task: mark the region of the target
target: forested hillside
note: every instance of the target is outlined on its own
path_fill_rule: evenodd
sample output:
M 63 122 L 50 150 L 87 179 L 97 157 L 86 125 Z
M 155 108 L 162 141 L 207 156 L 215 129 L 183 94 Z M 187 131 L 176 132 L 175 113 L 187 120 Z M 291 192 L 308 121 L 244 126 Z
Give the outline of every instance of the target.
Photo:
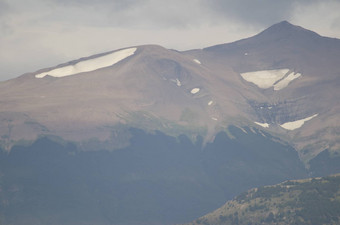
M 192 222 L 191 224 L 217 225 L 228 224 L 237 224 L 241 225 L 250 224 L 303 224 L 339 224 L 340 220 L 340 174 L 322 178 L 315 178 L 303 180 L 291 181 L 287 181 L 277 185 L 258 188 L 253 189 L 238 196 L 217 210 Z

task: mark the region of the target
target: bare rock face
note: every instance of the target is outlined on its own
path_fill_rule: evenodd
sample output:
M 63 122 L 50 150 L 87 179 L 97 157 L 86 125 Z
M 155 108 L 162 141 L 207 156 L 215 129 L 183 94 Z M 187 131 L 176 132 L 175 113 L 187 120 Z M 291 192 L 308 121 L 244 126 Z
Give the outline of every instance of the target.
M 125 127 L 135 127 L 150 131 L 159 130 L 169 135 L 185 134 L 190 137 L 203 136 L 206 143 L 212 141 L 217 133 L 232 125 L 240 127 L 256 127 L 264 130 L 289 142 L 298 150 L 302 160 L 307 162 L 323 150 L 340 151 L 339 128 L 340 121 L 339 110 L 340 40 L 322 37 L 315 33 L 282 21 L 255 36 L 232 43 L 219 45 L 203 49 L 180 52 L 153 45 L 133 47 L 84 58 L 54 67 L 23 75 L 17 78 L 0 83 L 0 144 L 8 150 L 17 143 L 30 143 L 41 136 L 53 136 L 78 143 L 82 147 L 91 140 L 106 144 L 105 148 L 112 149 L 128 145 L 129 140 L 124 132 Z

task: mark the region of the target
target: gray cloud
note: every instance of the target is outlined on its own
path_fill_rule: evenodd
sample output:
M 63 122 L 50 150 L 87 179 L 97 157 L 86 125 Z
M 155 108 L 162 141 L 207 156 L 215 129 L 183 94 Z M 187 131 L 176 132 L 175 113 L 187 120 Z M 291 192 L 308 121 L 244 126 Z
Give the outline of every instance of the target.
M 122 6 L 126 6 L 134 4 L 140 2 L 144 2 L 141 0 L 113 0 L 115 1 L 109 0 L 95 0 L 97 1 L 89 0 L 51 0 L 49 1 L 54 2 L 58 4 L 70 5 L 71 4 L 80 6 L 83 5 L 102 5 L 102 4 L 106 5 L 110 4 Z
M 9 6 L 7 2 L 3 0 L 1 0 L 0 3 L 0 17 L 3 17 L 8 11 L 10 7 Z
M 209 1 L 201 0 L 189 0 L 185 1 L 175 0 L 170 1 L 148 0 L 117 0 L 113 1 L 107 0 L 50 0 L 56 4 L 69 7 L 92 8 L 100 12 L 104 13 L 103 15 L 108 17 L 108 23 L 113 26 L 120 26 L 143 27 L 147 26 L 158 27 L 166 26 L 179 27 L 186 27 L 193 24 L 201 22 L 204 20 L 212 23 L 221 22 L 221 20 L 232 20 L 255 25 L 263 25 L 267 26 L 291 17 L 293 9 L 296 3 L 308 5 L 322 0 L 287 0 L 283 1 L 263 0 L 213 0 Z M 220 21 L 213 21 L 218 19 Z
M 209 1 L 201 0 L 189 0 L 185 1 L 177 0 L 168 1 L 152 0 L 71 0 L 49 0 L 45 1 L 39 0 L 30 0 L 25 6 L 25 10 L 31 11 L 37 10 L 30 6 L 29 2 L 39 2 L 42 11 L 49 6 L 51 9 L 56 8 L 52 10 L 47 21 L 56 20 L 67 20 L 71 22 L 96 25 L 100 26 L 131 27 L 151 27 L 155 28 L 174 27 L 184 28 L 188 26 L 197 25 L 204 23 L 221 23 L 224 21 L 233 21 L 251 24 L 258 26 L 267 26 L 280 21 L 288 19 L 292 16 L 293 10 L 296 4 L 310 5 L 316 2 L 326 2 L 331 0 L 287 0 L 283 1 L 263 0 L 213 0 Z M 8 10 L 9 6 L 4 0 L 0 0 L 0 14 L 4 13 Z M 21 4 L 25 4 L 23 0 Z
M 116 1 L 108 0 L 59 0 L 50 0 L 50 3 L 51 2 L 58 5 L 67 7 L 71 6 L 74 7 L 78 7 L 82 8 L 87 7 L 102 8 L 109 9 L 115 11 L 123 11 L 127 10 L 135 5 L 137 5 L 143 2 L 142 0 L 114 0 Z
M 9 4 L 5 1 L 4 0 L 0 0 L 0 34 L 5 35 L 9 33 L 10 31 L 10 26 L 8 25 L 7 16 L 10 12 L 11 11 L 10 8 Z
M 126 28 L 165 29 L 173 27 L 184 28 L 193 24 L 200 24 L 203 19 L 208 19 L 207 16 L 212 16 L 206 14 L 207 8 L 203 8 L 200 0 L 190 0 L 186 1 L 174 0 L 170 1 L 148 0 L 111 1 L 105 0 L 94 1 L 82 0 L 84 1 L 76 0 L 67 1 L 63 0 L 51 0 L 57 5 L 64 7 L 73 7 L 74 11 L 93 12 L 100 13 L 101 21 L 95 24 L 96 16 L 91 20 L 92 24 L 100 26 L 122 27 Z M 83 23 L 87 21 L 86 18 L 82 20 Z M 73 19 L 75 19 L 76 15 L 73 15 Z
M 201 26 L 201 24 L 217 24 L 231 21 L 256 26 L 267 26 L 290 17 L 296 1 L 292 0 L 279 1 L 265 0 L 213 0 L 209 1 L 201 0 L 189 0 L 185 1 L 179 0 L 166 1 L 154 0 L 117 0 L 113 1 L 109 0 L 49 0 L 45 1 L 39 0 L 28 0 L 28 2 L 21 10 L 25 10 L 24 15 L 31 11 L 33 13 L 50 12 L 44 16 L 36 16 L 34 23 L 50 23 L 57 22 L 66 24 L 68 23 L 74 26 L 82 25 L 108 27 L 119 27 L 139 29 L 165 29 L 173 27 L 183 29 L 194 26 Z M 7 11 L 8 5 L 4 7 L 2 11 Z M 36 2 L 30 6 L 29 2 Z M 298 2 L 304 2 L 308 0 L 301 0 Z M 314 0 L 307 2 L 314 2 Z
M 236 1 L 230 0 L 215 0 L 213 1 L 209 1 L 209 7 L 213 8 L 214 11 L 227 18 L 230 19 L 241 21 L 245 23 L 250 23 L 256 25 L 263 25 L 267 26 L 271 25 L 276 22 L 279 22 L 286 19 L 291 17 L 294 6 L 296 2 L 310 3 L 316 0 L 309 0 L 311 1 L 303 0 L 298 0 L 300 1 L 292 0 L 277 1 L 269 0 L 240 0 Z

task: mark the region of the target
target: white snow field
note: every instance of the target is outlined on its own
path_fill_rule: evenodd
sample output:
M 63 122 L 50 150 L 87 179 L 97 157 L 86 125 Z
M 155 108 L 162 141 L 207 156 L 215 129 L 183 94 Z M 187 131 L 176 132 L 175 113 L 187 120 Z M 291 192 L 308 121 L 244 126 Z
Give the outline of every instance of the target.
M 210 107 L 213 103 L 213 101 L 209 101 L 208 104 Z
M 193 59 L 194 62 L 198 64 L 202 64 L 201 63 L 198 59 Z
M 297 73 L 291 72 L 289 75 L 282 80 L 275 84 L 274 85 L 274 90 L 280 90 L 288 86 L 289 83 L 294 80 L 301 76 L 301 73 Z
M 191 91 L 192 94 L 195 94 L 199 92 L 201 90 L 198 88 L 193 88 Z
M 118 51 L 99 57 L 82 61 L 79 62 L 74 65 L 70 65 L 55 69 L 35 75 L 36 78 L 42 78 L 46 76 L 47 75 L 55 77 L 63 77 L 73 75 L 84 72 L 88 72 L 96 70 L 102 68 L 110 66 L 134 54 L 137 49 L 138 48 L 127 48 L 129 49 L 125 49 Z
M 268 128 L 269 126 L 269 124 L 267 123 L 253 122 L 256 124 L 265 128 Z
M 277 70 L 267 70 L 251 72 L 243 73 L 240 74 L 244 80 L 253 83 L 259 87 L 260 88 L 266 89 L 271 87 L 274 86 L 274 83 L 281 79 L 288 73 L 289 69 L 281 69 Z
M 315 115 L 308 117 L 304 119 L 299 120 L 285 123 L 281 125 L 280 126 L 285 129 L 290 130 L 294 130 L 300 128 L 305 122 L 310 120 L 317 116 L 319 114 L 315 114 Z

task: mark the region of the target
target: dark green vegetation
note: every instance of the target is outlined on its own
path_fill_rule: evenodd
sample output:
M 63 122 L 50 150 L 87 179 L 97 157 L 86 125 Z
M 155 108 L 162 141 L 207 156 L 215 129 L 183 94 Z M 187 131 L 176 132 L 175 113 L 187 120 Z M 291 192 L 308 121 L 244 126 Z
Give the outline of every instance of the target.
M 312 176 L 326 176 L 331 174 L 340 173 L 340 154 L 337 152 L 331 152 L 327 149 L 320 153 L 314 158 L 309 162 L 310 168 L 310 170 L 312 174 Z
M 267 134 L 245 128 L 246 133 L 235 127 L 230 127 L 229 131 L 234 138 L 230 138 L 223 132 L 219 133 L 213 142 L 203 146 L 201 137 L 193 144 L 187 136 L 171 137 L 159 132 L 151 134 L 137 129 L 130 129 L 131 138 L 129 146 L 112 152 L 96 149 L 92 151 L 80 151 L 72 144 L 59 144 L 46 138 L 39 139 L 32 145 L 27 147 L 15 146 L 9 153 L 2 151 L 0 155 L 0 224 L 30 225 L 45 224 L 170 224 L 190 221 L 215 209 L 234 196 L 255 186 L 274 184 L 286 180 L 306 177 L 307 173 L 299 159 L 295 150 Z
M 340 224 L 340 173 L 339 175 L 320 178 L 314 178 L 305 180 L 289 181 L 273 186 L 267 186 L 253 189 L 240 195 L 233 200 L 228 202 L 223 206 L 214 212 L 196 220 L 192 224 L 218 225 L 223 224 L 243 225 L 252 224 L 275 224 L 282 225 L 287 224 L 306 225 L 313 224 L 317 225 L 322 224 Z

